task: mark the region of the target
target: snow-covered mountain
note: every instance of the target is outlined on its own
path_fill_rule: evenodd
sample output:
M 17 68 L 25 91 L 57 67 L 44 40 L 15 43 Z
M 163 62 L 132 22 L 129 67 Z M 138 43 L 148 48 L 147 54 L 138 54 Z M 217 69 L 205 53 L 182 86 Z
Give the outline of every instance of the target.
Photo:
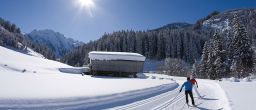
M 58 32 L 56 32 L 52 30 L 47 29 L 45 30 L 34 30 L 30 33 L 25 35 L 27 36 L 27 37 L 36 43 L 38 43 L 42 45 L 44 45 L 50 48 L 55 54 L 56 58 L 60 58 L 68 52 L 75 48 L 75 47 L 79 46 L 83 44 L 83 42 L 78 41 L 71 38 L 68 38 L 66 37 L 62 34 Z
M 250 30 L 255 30 L 256 28 L 256 9 L 238 9 L 236 10 L 229 10 L 222 13 L 219 13 L 212 16 L 207 19 L 205 19 L 201 22 L 202 24 L 202 28 L 212 28 L 221 30 L 223 33 L 226 30 L 231 30 L 232 28 L 233 23 L 233 19 L 235 15 L 239 17 L 242 23 L 246 25 L 246 27 Z M 248 32 L 250 32 L 249 30 Z

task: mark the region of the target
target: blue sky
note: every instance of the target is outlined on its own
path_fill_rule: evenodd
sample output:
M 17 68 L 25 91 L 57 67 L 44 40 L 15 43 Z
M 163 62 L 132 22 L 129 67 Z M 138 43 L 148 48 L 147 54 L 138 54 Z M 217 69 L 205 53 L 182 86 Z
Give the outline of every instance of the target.
M 226 10 L 241 8 L 256 8 L 256 0 L 93 0 L 94 6 L 89 9 L 85 8 L 82 9 L 78 1 L 80 0 L 0 0 L 0 17 L 1 17 L 14 23 L 20 27 L 23 32 L 28 33 L 35 29 L 50 29 L 62 33 L 66 36 L 82 41 L 86 42 L 100 38 L 105 32 L 110 33 L 114 31 L 131 29 L 136 30 L 144 30 L 157 28 L 170 23 L 177 22 L 184 22 L 193 23 L 197 20 L 208 15 L 211 12 L 215 10 L 222 12 Z

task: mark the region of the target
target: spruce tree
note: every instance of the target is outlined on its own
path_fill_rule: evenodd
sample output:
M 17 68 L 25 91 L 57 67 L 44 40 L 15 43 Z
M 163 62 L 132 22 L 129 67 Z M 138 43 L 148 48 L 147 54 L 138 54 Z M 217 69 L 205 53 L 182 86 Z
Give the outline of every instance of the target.
M 200 67 L 199 73 L 200 75 L 199 76 L 203 78 L 207 78 L 205 77 L 209 75 L 206 74 L 208 74 L 207 67 L 208 69 L 207 65 L 208 67 L 207 63 L 209 56 L 208 58 L 209 49 L 208 51 L 209 47 L 208 49 L 209 45 L 209 41 L 206 41 L 203 48 L 202 57 Z
M 247 76 L 248 74 L 249 76 L 249 72 L 251 72 L 253 65 L 253 51 L 251 47 L 251 41 L 247 34 L 245 27 L 241 22 L 239 18 L 235 15 L 233 21 L 234 25 L 233 28 L 233 32 L 234 34 L 232 43 L 233 49 L 233 56 L 232 67 L 233 72 L 238 78 Z
M 222 78 L 224 76 L 226 76 L 226 70 L 225 61 L 226 57 L 225 50 L 223 48 L 223 40 L 220 35 L 216 32 L 214 35 L 213 40 L 213 53 L 214 57 L 213 57 L 215 61 L 214 60 L 214 65 L 213 63 L 215 70 L 214 69 L 215 78 L 221 79 L 219 78 Z

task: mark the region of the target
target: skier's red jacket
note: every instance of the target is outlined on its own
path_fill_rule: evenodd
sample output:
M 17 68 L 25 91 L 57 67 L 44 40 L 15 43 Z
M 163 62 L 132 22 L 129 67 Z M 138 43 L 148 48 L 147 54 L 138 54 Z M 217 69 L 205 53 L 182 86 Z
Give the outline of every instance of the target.
M 198 83 L 197 82 L 195 79 L 194 79 L 189 80 L 191 81 L 193 85 Z

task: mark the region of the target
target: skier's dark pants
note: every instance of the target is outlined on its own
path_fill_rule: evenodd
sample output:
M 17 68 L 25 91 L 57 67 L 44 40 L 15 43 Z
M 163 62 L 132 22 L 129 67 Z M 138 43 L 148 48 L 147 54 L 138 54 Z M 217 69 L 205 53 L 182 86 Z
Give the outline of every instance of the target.
M 189 94 L 192 101 L 192 104 L 195 105 L 194 103 L 194 99 L 193 96 L 192 91 L 185 91 L 186 98 L 186 102 L 188 105 L 188 94 Z

